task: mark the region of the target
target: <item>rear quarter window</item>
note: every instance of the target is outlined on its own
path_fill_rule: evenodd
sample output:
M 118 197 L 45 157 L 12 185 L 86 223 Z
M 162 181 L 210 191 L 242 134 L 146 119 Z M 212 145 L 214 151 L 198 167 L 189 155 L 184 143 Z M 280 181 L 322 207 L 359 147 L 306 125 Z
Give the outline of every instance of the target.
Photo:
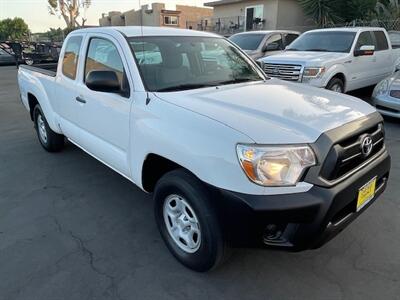
M 396 49 L 400 48 L 400 32 L 396 33 L 398 32 L 393 32 L 389 33 L 389 36 L 392 44 L 392 48 Z
M 74 80 L 76 77 L 77 68 L 79 56 L 79 53 L 82 41 L 82 37 L 80 36 L 74 36 L 70 38 L 69 38 L 66 45 L 62 65 L 62 71 L 63 75 L 69 78 Z
M 376 40 L 376 51 L 380 51 L 387 50 L 389 49 L 388 42 L 385 33 L 382 31 L 374 31 L 374 35 Z

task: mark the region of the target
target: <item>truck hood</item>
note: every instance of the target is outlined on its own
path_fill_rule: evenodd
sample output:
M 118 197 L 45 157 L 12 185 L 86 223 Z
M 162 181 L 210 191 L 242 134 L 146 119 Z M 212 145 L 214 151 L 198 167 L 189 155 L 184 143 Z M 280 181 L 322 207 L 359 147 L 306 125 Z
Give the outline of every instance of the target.
M 308 66 L 317 66 L 315 67 L 323 66 L 327 63 L 334 61 L 340 60 L 346 58 L 348 54 L 346 53 L 328 52 L 321 52 L 299 51 L 286 51 L 281 54 L 274 55 L 260 59 L 263 63 L 290 63 L 303 65 Z
M 156 93 L 156 96 L 163 100 L 218 121 L 248 136 L 257 143 L 263 144 L 312 143 L 324 132 L 367 115 L 376 111 L 373 107 L 359 99 L 345 95 L 294 83 L 287 83 L 273 78 L 264 82 L 256 82 L 239 84 L 177 92 Z

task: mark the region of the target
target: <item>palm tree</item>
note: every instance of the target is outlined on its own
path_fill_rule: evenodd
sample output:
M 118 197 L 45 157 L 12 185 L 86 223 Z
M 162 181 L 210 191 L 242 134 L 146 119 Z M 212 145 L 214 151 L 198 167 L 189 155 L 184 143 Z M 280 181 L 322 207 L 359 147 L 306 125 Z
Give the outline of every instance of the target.
M 400 5 L 399 0 L 388 0 L 384 2 L 388 2 L 386 4 L 382 1 L 378 1 L 376 5 L 376 12 L 380 17 L 393 20 L 399 18 L 400 16 Z
M 340 15 L 340 9 L 341 5 L 340 1 L 336 0 L 299 0 L 300 5 L 302 6 L 304 11 L 306 15 L 312 18 L 319 27 L 325 27 L 333 24 L 342 22 L 343 20 Z
M 384 2 L 381 0 L 377 2 L 375 10 L 376 12 L 376 16 L 378 20 L 384 23 L 383 25 L 389 30 L 399 29 L 398 28 L 400 20 L 400 4 L 399 0 L 388 0 L 384 1 Z

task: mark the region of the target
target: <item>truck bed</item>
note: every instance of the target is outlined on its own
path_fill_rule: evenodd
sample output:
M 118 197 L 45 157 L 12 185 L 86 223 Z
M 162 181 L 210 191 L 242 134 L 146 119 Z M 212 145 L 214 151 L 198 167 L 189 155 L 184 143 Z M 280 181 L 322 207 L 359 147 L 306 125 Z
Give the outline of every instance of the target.
M 56 76 L 57 66 L 59 64 L 55 63 L 48 63 L 46 64 L 38 64 L 34 66 L 22 65 L 18 66 L 21 68 L 26 69 L 31 71 L 36 72 L 49 76 L 54 77 Z

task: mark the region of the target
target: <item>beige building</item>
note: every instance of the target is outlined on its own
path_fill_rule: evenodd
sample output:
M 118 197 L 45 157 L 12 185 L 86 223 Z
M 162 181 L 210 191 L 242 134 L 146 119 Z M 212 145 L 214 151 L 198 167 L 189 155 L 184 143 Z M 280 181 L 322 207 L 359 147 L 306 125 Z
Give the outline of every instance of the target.
M 221 1 L 208 2 L 203 5 L 214 8 L 214 15 L 210 23 L 208 22 L 207 27 L 217 27 L 215 31 L 239 31 L 285 29 L 303 31 L 308 29 L 312 23 L 304 14 L 303 10 L 297 0 L 219 0 Z
M 167 10 L 164 3 L 154 3 L 150 5 L 143 5 L 141 9 L 128 11 L 122 13 L 113 11 L 103 15 L 99 20 L 100 26 L 133 26 L 142 24 L 144 26 L 167 26 L 183 28 L 192 28 L 192 24 L 197 24 L 201 23 L 201 20 L 212 17 L 213 13 L 213 9 L 209 8 L 181 5 L 176 5 L 176 10 Z

